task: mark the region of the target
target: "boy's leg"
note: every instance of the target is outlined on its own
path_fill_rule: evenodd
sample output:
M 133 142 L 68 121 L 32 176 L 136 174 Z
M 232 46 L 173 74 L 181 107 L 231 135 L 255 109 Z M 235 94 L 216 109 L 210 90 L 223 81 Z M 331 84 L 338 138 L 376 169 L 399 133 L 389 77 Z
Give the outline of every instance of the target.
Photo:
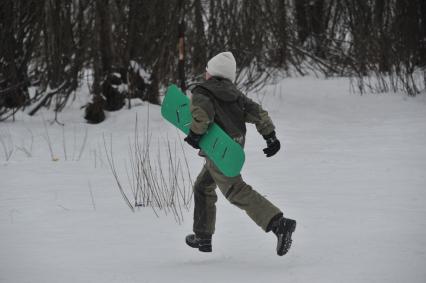
M 209 159 L 204 167 L 208 172 L 212 179 L 218 186 L 221 191 L 230 202 L 246 212 L 253 221 L 257 224 L 265 231 L 267 231 L 268 225 L 275 216 L 282 215 L 282 212 L 268 200 L 257 192 L 250 186 L 243 181 L 240 175 L 235 177 L 227 177 L 221 173 L 213 163 Z
M 194 217 L 193 230 L 195 234 L 200 235 L 211 235 L 215 232 L 216 209 L 215 204 L 217 200 L 217 196 L 215 192 L 216 184 L 207 169 L 205 164 L 202 170 L 198 176 L 194 184 L 193 191 L 194 189 Z

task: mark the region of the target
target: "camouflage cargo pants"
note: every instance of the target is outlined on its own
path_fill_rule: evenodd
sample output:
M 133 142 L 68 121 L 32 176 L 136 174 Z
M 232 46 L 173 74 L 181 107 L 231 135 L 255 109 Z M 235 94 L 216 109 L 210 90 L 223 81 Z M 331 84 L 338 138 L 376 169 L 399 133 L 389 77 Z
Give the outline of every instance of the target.
M 264 197 L 258 193 L 242 180 L 242 176 L 230 177 L 224 176 L 210 160 L 206 159 L 206 163 L 197 178 L 194 185 L 194 199 L 195 203 L 194 210 L 194 218 L 193 231 L 197 234 L 206 234 L 211 235 L 215 232 L 216 210 L 216 206 L 217 196 L 215 190 L 217 185 L 222 193 L 230 202 L 246 212 L 251 219 L 265 231 L 269 223 L 274 216 L 282 213 L 280 210 Z

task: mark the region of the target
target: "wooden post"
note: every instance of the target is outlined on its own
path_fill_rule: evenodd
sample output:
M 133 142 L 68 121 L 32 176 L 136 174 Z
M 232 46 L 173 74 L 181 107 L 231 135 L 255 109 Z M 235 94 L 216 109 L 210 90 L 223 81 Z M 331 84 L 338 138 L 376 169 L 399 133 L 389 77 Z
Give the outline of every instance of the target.
M 178 38 L 179 42 L 178 45 L 179 51 L 178 72 L 178 78 L 180 82 L 179 85 L 183 92 L 187 91 L 186 90 L 185 75 L 185 45 L 184 38 L 185 28 L 184 21 L 182 20 L 178 28 Z

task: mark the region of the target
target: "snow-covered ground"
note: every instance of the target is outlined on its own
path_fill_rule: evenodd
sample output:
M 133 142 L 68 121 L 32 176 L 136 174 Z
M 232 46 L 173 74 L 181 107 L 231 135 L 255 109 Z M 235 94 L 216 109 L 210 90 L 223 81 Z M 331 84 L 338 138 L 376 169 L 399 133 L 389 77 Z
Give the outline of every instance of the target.
M 299 221 L 292 249 L 285 257 L 276 257 L 274 236 L 263 232 L 241 211 L 230 204 L 220 194 L 218 204 L 217 231 L 213 239 L 213 254 L 203 254 L 186 246 L 183 239 L 192 229 L 192 209 L 184 212 L 185 223 L 178 225 L 170 215 L 157 218 L 150 208 L 142 208 L 132 213 L 122 199 L 106 161 L 102 136 L 112 136 L 114 155 L 121 174 L 128 156 L 128 142 L 133 135 L 136 112 L 140 121 L 146 120 L 148 107 L 141 103 L 132 109 L 109 114 L 107 120 L 99 125 L 86 125 L 80 107 L 88 99 L 82 91 L 72 106 L 59 115 L 59 120 L 66 125 L 48 124 L 54 117 L 48 110 L 32 118 L 19 113 L 16 122 L 0 122 L 0 133 L 4 146 L 0 146 L 0 282 L 187 282 L 426 282 L 426 95 L 411 98 L 400 94 L 362 95 L 350 93 L 348 79 L 319 80 L 312 78 L 292 78 L 268 88 L 265 96 L 253 97 L 262 99 L 277 127 L 277 134 L 285 148 L 276 156 L 269 159 L 263 156 L 264 141 L 250 125 L 246 150 L 246 162 L 242 174 L 246 181 L 283 210 L 286 215 Z M 183 139 L 182 135 L 160 118 L 159 107 L 150 105 L 149 112 L 153 139 Z M 196 176 L 203 162 L 190 147 L 185 145 L 192 174 Z M 55 161 L 51 158 L 43 116 L 46 121 Z M 6 161 L 7 148 L 14 149 L 10 159 Z M 86 129 L 88 134 L 87 143 L 83 146 Z M 31 136 L 35 137 L 31 151 Z

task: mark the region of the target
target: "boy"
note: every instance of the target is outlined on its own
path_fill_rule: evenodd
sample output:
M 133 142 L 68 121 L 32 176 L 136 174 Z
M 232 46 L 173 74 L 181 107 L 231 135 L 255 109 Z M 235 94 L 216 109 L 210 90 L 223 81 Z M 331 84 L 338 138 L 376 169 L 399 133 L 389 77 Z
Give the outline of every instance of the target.
M 246 130 L 245 122 L 254 123 L 258 132 L 263 136 L 268 146 L 263 150 L 268 158 L 274 155 L 280 150 L 280 143 L 275 134 L 275 128 L 267 112 L 258 104 L 254 102 L 241 93 L 233 83 L 236 75 L 236 63 L 232 52 L 223 52 L 212 58 L 207 64 L 205 77 L 206 81 L 196 86 L 192 91 L 191 107 L 192 119 L 190 132 L 184 140 L 194 148 L 199 149 L 199 143 L 202 136 L 206 131 L 210 123 L 215 122 L 230 136 L 238 143 L 244 146 Z M 216 207 L 217 196 L 215 192 L 216 185 L 231 203 L 244 210 L 254 222 L 267 232 L 272 231 L 277 237 L 277 254 L 281 256 L 287 253 L 292 243 L 291 237 L 296 227 L 296 221 L 283 217 L 283 213 L 269 201 L 244 182 L 241 175 L 234 177 L 227 177 L 221 173 L 215 165 L 206 157 L 206 162 L 194 185 L 194 220 L 193 229 L 194 233 L 186 236 L 186 244 L 203 252 L 212 252 L 211 240 L 215 229 Z M 201 150 L 200 155 L 205 157 Z

